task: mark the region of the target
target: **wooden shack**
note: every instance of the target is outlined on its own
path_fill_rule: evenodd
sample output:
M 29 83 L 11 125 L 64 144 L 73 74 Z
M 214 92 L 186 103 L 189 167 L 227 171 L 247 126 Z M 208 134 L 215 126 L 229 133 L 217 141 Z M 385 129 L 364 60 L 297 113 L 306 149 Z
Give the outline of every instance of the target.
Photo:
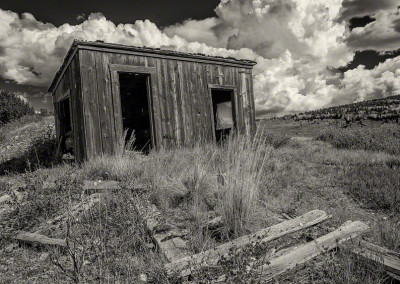
M 167 147 L 174 145 L 191 145 L 200 141 L 218 141 L 234 129 L 239 132 L 250 132 L 255 130 L 255 115 L 252 72 L 255 62 L 231 58 L 213 57 L 200 54 L 189 54 L 167 50 L 111 44 L 99 42 L 74 41 L 69 50 L 60 68 L 48 89 L 52 93 L 55 111 L 56 131 L 60 150 L 64 152 L 71 148 L 76 161 L 88 160 L 98 155 L 115 153 L 125 129 L 129 138 L 133 131 L 136 138 L 134 146 L 139 150 L 147 151 L 152 148 Z

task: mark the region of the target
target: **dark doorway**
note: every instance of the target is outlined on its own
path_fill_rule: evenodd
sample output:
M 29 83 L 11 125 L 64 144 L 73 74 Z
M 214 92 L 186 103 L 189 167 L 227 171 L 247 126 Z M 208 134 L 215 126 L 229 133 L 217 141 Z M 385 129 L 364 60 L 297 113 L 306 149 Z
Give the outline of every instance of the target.
M 212 89 L 211 94 L 213 109 L 214 125 L 216 141 L 218 143 L 222 142 L 232 131 L 236 126 L 234 101 L 233 90 L 217 89 Z
M 133 146 L 135 150 L 141 151 L 148 153 L 151 148 L 151 132 L 148 95 L 150 77 L 146 74 L 130 73 L 119 73 L 119 77 L 121 101 L 123 129 L 127 130 L 126 143 L 130 138 L 133 132 L 135 136 L 135 140 Z
M 71 120 L 70 103 L 70 99 L 71 98 L 67 97 L 57 103 L 58 111 L 58 115 L 60 122 L 60 134 L 61 140 L 60 151 L 63 153 L 73 153 L 73 146 L 72 127 Z

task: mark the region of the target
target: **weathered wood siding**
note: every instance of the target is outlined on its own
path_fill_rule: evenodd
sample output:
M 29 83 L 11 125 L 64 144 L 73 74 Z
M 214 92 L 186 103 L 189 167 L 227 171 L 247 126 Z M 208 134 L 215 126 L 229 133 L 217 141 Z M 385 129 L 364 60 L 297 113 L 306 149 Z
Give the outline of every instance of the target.
M 190 145 L 200 141 L 211 141 L 213 137 L 212 105 L 209 89 L 209 84 L 236 86 L 236 96 L 235 101 L 237 128 L 240 132 L 253 131 L 255 126 L 254 97 L 252 83 L 251 69 L 192 61 L 155 57 L 148 54 L 138 55 L 79 49 L 80 73 L 81 77 L 83 114 L 85 123 L 84 134 L 84 147 L 88 158 L 104 153 L 113 153 L 116 148 L 118 136 L 122 131 L 120 93 L 112 94 L 112 80 L 109 65 L 114 64 L 136 66 L 156 67 L 156 73 L 151 75 L 151 83 L 155 84 L 156 92 L 152 93 L 152 111 L 154 115 L 155 147 L 168 147 L 174 145 Z
M 75 157 L 78 161 L 82 161 L 86 159 L 85 153 L 86 153 L 85 141 L 84 122 L 83 113 L 84 113 L 81 89 L 80 66 L 79 58 L 76 54 L 72 59 L 67 69 L 53 93 L 53 103 L 55 104 L 65 97 L 67 93 L 69 94 L 72 125 L 71 124 L 74 138 L 74 145 Z M 59 115 L 55 107 L 55 120 L 56 134 L 59 140 L 60 138 L 60 122 Z

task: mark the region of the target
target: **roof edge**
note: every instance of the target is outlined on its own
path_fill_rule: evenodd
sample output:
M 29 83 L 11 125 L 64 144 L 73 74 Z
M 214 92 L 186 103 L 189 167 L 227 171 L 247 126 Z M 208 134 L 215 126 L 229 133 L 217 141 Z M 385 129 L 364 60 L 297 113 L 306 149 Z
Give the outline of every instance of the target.
M 159 56 L 163 56 L 179 57 L 194 60 L 207 60 L 227 64 L 240 65 L 246 68 L 251 68 L 258 63 L 254 61 L 241 59 L 238 59 L 231 57 L 211 56 L 203 54 L 197 53 L 187 53 L 157 48 L 142 47 L 118 44 L 109 43 L 105 43 L 100 41 L 89 41 L 77 40 L 75 39 L 67 52 L 62 64 L 59 69 L 56 73 L 48 89 L 48 92 L 53 92 L 57 86 L 60 80 L 62 75 L 66 69 L 69 65 L 72 59 L 75 52 L 80 49 L 85 49 L 85 47 L 88 49 L 92 48 L 107 49 L 111 49 L 135 52 L 147 54 L 154 54 Z

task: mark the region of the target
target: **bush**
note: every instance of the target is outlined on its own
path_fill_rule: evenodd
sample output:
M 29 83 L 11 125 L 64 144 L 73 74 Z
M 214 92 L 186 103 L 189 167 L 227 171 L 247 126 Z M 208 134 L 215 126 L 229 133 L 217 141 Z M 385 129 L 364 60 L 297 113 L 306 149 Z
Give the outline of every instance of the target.
M 29 104 L 25 102 L 16 95 L 6 90 L 0 90 L 0 126 L 19 118 L 25 115 L 29 115 L 34 114 L 34 110 Z
M 259 132 L 261 133 L 261 134 L 265 144 L 268 145 L 272 146 L 275 148 L 279 148 L 286 145 L 291 138 L 291 136 L 285 134 L 281 134 L 276 132 L 266 131 L 263 130 Z
M 366 127 L 360 128 L 345 128 L 331 127 L 324 129 L 316 139 L 327 142 L 338 148 L 356 149 L 378 151 L 383 151 L 392 154 L 400 154 L 400 125 L 394 124 L 386 124 L 379 127 L 367 128 Z

